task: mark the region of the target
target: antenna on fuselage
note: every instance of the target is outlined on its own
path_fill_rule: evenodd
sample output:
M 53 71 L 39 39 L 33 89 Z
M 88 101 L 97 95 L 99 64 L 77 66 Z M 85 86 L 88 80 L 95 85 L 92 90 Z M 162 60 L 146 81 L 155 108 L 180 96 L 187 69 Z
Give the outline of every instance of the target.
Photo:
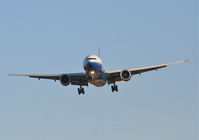
M 98 52 L 98 56 L 101 57 L 101 49 L 99 47 Z

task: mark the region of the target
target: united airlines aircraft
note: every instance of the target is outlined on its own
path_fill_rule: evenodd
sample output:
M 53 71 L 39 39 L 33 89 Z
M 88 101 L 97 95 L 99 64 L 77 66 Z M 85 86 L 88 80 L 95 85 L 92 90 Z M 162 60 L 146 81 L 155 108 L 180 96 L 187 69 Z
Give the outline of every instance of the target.
M 166 67 L 173 64 L 177 64 L 186 62 L 189 60 L 180 60 L 180 61 L 163 64 L 138 68 L 133 68 L 120 70 L 106 71 L 104 70 L 102 61 L 100 57 L 95 55 L 89 55 L 84 59 L 83 64 L 83 65 L 85 72 L 81 73 L 77 73 L 57 74 L 9 74 L 9 76 L 25 76 L 33 78 L 44 79 L 48 79 L 57 81 L 58 79 L 63 86 L 75 85 L 79 86 L 78 90 L 78 94 L 85 94 L 85 90 L 84 90 L 83 86 L 88 86 L 89 83 L 97 87 L 101 87 L 107 84 L 112 85 L 111 88 L 112 92 L 118 92 L 118 86 L 115 84 L 122 81 L 128 81 L 130 80 L 132 76 L 146 72 L 154 70 L 158 70 L 158 69 Z

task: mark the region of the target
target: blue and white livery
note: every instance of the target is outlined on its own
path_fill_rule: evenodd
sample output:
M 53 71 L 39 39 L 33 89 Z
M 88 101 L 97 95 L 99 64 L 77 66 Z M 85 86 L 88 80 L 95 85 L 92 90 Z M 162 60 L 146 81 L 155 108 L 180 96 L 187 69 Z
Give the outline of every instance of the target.
M 83 86 L 88 86 L 89 83 L 97 87 L 101 87 L 107 84 L 112 84 L 111 88 L 113 93 L 114 91 L 118 92 L 118 86 L 115 84 L 118 82 L 125 81 L 129 81 L 133 75 L 135 75 L 154 70 L 157 70 L 161 68 L 167 67 L 168 65 L 175 64 L 183 63 L 189 61 L 187 60 L 180 60 L 180 61 L 163 64 L 145 67 L 137 68 L 133 68 L 121 70 L 106 71 L 103 67 L 103 63 L 100 57 L 95 55 L 89 55 L 84 59 L 83 64 L 83 65 L 85 72 L 81 73 L 77 73 L 57 74 L 9 74 L 9 76 L 27 76 L 32 78 L 45 79 L 56 80 L 54 81 L 60 80 L 60 83 L 64 86 L 72 85 L 76 85 L 79 86 L 78 91 L 79 95 L 81 94 L 85 94 L 85 92 Z

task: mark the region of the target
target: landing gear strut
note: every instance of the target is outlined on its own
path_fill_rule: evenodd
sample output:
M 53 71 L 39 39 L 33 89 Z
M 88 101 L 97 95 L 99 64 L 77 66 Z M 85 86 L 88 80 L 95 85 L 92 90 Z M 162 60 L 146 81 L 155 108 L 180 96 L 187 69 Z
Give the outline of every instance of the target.
M 116 92 L 114 91 L 118 92 L 118 86 L 114 84 L 114 85 L 111 86 L 112 92 Z
M 79 95 L 84 94 L 85 94 L 85 91 L 83 87 L 82 89 L 81 85 L 79 89 L 78 87 L 78 93 Z

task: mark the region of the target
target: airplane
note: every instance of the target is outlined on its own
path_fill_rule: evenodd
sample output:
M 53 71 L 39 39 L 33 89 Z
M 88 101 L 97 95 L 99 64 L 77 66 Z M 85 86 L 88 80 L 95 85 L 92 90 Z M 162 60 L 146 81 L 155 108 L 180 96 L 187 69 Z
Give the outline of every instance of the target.
M 156 70 L 156 71 L 161 68 L 164 68 L 170 65 L 174 64 L 178 64 L 187 62 L 189 60 L 182 60 L 174 62 L 156 65 L 150 66 L 145 67 L 135 68 L 107 71 L 103 68 L 103 63 L 101 57 L 100 59 L 100 54 L 99 56 L 95 55 L 89 55 L 83 60 L 83 65 L 85 72 L 80 73 L 76 73 L 56 74 L 7 74 L 10 76 L 24 76 L 32 78 L 45 79 L 53 80 L 55 81 L 59 80 L 62 85 L 65 86 L 74 85 L 79 86 L 78 91 L 78 95 L 85 94 L 85 91 L 83 87 L 83 86 L 87 86 L 90 84 L 89 83 L 97 87 L 101 87 L 107 84 L 109 85 L 112 84 L 111 88 L 112 92 L 118 92 L 118 86 L 115 84 L 122 81 L 128 81 L 135 75 L 140 75 L 145 72 Z

